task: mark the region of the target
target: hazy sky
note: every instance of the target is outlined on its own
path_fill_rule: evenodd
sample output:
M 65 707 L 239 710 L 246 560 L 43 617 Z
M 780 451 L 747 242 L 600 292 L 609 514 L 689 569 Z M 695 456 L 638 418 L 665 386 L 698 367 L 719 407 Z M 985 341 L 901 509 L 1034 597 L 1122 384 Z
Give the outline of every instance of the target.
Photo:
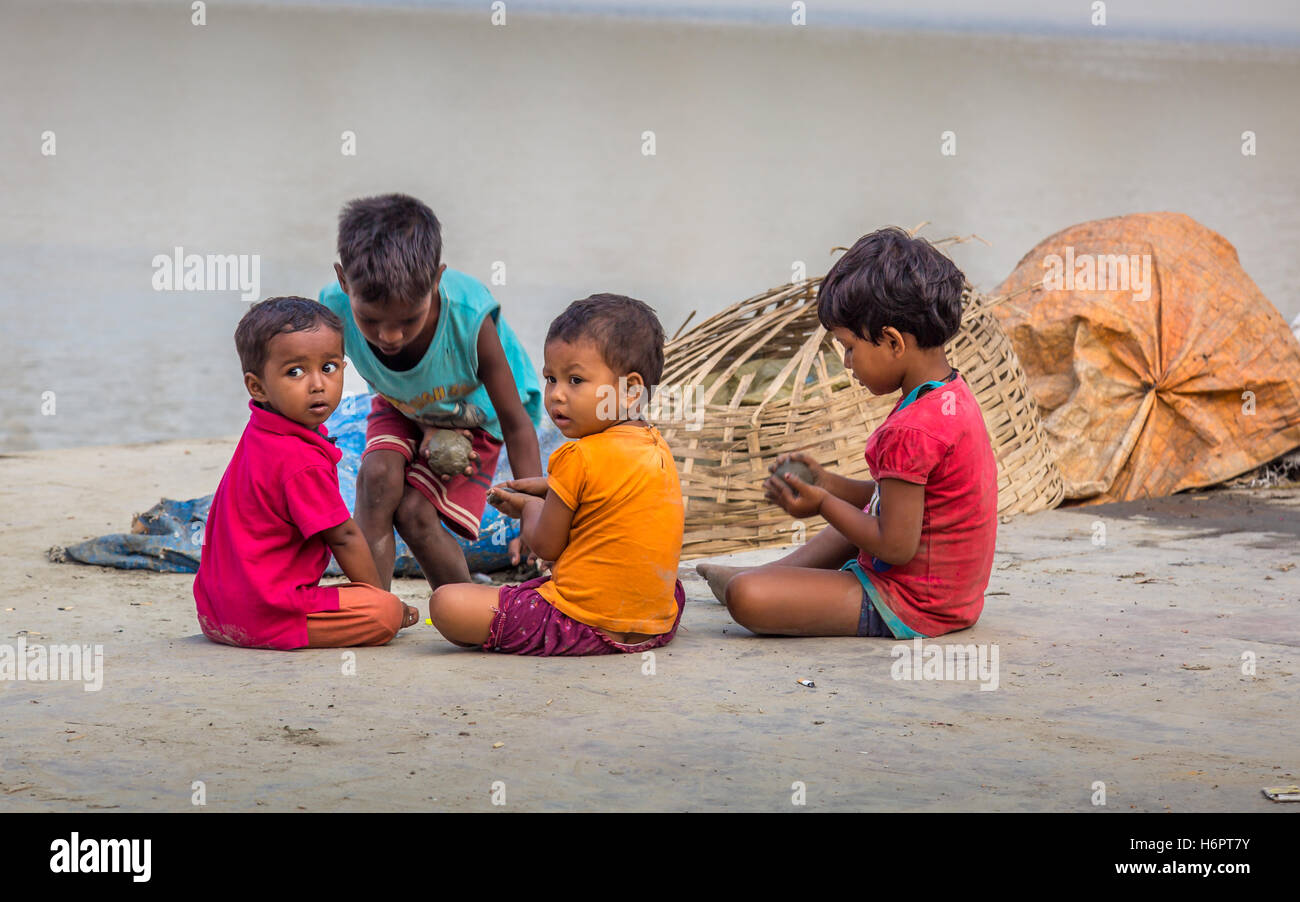
M 804 0 L 808 26 L 854 25 L 887 28 L 968 29 L 1039 33 L 1083 32 L 1092 30 L 1093 0 L 839 0 Z M 1105 25 L 1113 35 L 1286 43 L 1300 43 L 1300 1 L 1286 0 L 1106 0 Z M 508 12 L 614 13 L 665 18 L 691 18 L 788 24 L 793 4 L 787 0 L 504 0 Z M 384 7 L 437 7 L 490 10 L 491 0 L 260 0 L 264 5 L 322 5 Z

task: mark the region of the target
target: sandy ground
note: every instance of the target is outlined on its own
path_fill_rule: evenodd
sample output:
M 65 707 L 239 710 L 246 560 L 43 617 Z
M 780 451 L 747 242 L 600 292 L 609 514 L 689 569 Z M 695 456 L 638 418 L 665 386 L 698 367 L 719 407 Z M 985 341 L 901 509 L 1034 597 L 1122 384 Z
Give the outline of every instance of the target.
M 688 606 L 678 638 L 649 664 L 638 657 L 526 659 L 457 650 L 425 624 L 404 633 L 389 648 L 356 650 L 354 675 L 340 651 L 250 651 L 213 645 L 197 631 L 189 577 L 47 562 L 46 548 L 128 528 L 132 516 L 163 497 L 190 498 L 214 489 L 234 442 L 205 440 L 20 454 L 0 458 L 0 642 L 103 644 L 104 687 L 88 693 L 79 682 L 0 682 L 0 810 L 194 810 L 195 781 L 201 781 L 209 810 L 494 810 L 493 797 L 507 810 L 1017 810 L 1269 811 L 1297 807 L 1268 802 L 1260 787 L 1298 781 L 1297 675 L 1300 661 L 1300 490 L 1225 491 L 1023 517 L 1003 525 L 985 613 L 976 628 L 938 641 L 997 645 L 1001 679 L 993 692 L 972 681 L 894 680 L 890 640 L 758 639 L 734 624 L 686 564 Z M 404 579 L 396 591 L 426 612 L 424 583 Z M 1097 781 L 1105 783 L 1106 806 L 1092 805 Z M 1253 676 L 1241 670 L 1247 651 L 1256 657 Z M 774 556 L 769 550 L 740 556 L 757 562 Z

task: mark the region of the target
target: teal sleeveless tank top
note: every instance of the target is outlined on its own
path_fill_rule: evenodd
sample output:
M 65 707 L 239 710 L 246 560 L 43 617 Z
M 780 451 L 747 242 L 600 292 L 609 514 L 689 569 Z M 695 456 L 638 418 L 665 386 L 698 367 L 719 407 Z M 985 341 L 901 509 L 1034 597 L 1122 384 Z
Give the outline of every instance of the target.
M 439 282 L 441 307 L 435 333 L 423 358 L 411 370 L 395 371 L 381 363 L 354 322 L 349 299 L 336 281 L 321 291 L 319 301 L 343 320 L 345 353 L 373 391 L 381 395 L 408 418 L 426 423 L 463 414 L 465 402 L 479 407 L 487 417 L 482 428 L 500 442 L 503 438 L 499 421 L 486 389 L 478 378 L 477 339 L 485 317 L 492 316 L 523 405 L 535 427 L 541 422 L 542 394 L 536 369 L 521 344 L 500 313 L 500 306 L 481 282 L 463 273 L 446 268 Z

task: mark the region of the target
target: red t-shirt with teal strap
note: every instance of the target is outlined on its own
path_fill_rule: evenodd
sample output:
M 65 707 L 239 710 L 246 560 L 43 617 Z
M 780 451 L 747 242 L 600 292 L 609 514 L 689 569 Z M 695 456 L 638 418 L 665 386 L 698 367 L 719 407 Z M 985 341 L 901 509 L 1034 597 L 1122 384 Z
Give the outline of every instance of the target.
M 900 410 L 898 405 L 866 442 L 865 459 L 874 480 L 895 479 L 925 486 L 923 519 L 917 553 L 907 564 L 891 566 L 881 572 L 874 569 L 871 556 L 861 552 L 857 560 L 887 606 L 907 627 L 928 638 L 972 626 L 981 614 L 993 560 L 997 525 L 997 465 L 979 404 L 960 374 L 951 381 L 931 390 Z
M 308 644 L 307 613 L 339 610 L 338 588 L 318 585 L 330 559 L 330 551 L 320 532 L 345 522 L 351 516 L 339 493 L 337 465 L 342 453 L 328 440 L 324 425 L 314 430 L 250 402 L 251 417 L 210 504 L 200 561 L 193 588 L 200 628 L 211 640 L 238 646 L 283 649 L 302 648 Z

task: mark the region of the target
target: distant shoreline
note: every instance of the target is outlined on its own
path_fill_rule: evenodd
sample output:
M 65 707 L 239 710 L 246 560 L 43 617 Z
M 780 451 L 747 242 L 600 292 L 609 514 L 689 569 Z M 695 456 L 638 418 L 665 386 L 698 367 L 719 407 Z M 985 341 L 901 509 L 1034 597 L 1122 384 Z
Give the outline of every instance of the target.
M 876 4 L 865 10 L 851 0 L 816 0 L 806 12 L 806 27 L 817 29 L 852 29 L 860 31 L 946 33 L 968 37 L 978 35 L 1057 39 L 1084 39 L 1104 31 L 1106 41 L 1142 42 L 1300 49 L 1300 12 L 1278 10 L 1273 17 L 1238 26 L 1241 16 L 1224 12 L 1218 4 L 1206 2 L 1201 10 L 1181 8 L 1176 13 L 1147 19 L 1129 19 L 1129 10 L 1113 7 L 1104 28 L 1090 24 L 1090 3 L 1063 4 L 1057 9 L 1019 13 L 1009 0 L 975 7 L 950 0 L 932 0 L 928 3 L 897 3 L 894 10 Z M 511 0 L 504 5 L 508 17 L 578 17 L 623 21 L 718 25 L 786 26 L 790 23 L 792 3 L 761 4 L 737 0 L 651 2 L 633 0 Z M 226 6 L 260 7 L 278 11 L 335 9 L 356 12 L 422 12 L 461 13 L 487 17 L 493 14 L 488 0 L 227 0 Z M 124 0 L 139 5 L 158 5 L 166 0 Z

